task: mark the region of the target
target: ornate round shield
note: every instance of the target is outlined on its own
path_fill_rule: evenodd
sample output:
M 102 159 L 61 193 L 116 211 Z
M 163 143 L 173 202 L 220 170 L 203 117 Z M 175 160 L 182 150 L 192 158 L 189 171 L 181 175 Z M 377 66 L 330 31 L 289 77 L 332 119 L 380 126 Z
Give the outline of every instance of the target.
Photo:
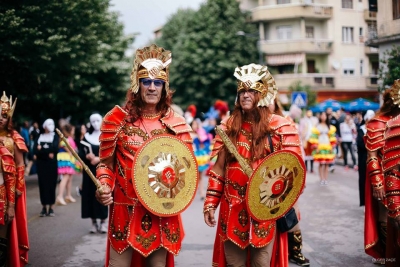
M 295 203 L 303 189 L 305 181 L 305 167 L 303 159 L 297 154 L 288 150 L 282 150 L 272 153 L 266 157 L 256 169 L 250 179 L 248 189 L 246 195 L 247 206 L 250 214 L 253 218 L 259 221 L 275 220 L 286 214 Z
M 174 216 L 184 211 L 192 201 L 196 193 L 198 181 L 198 174 L 197 163 L 194 154 L 184 142 L 174 136 L 168 135 L 158 135 L 146 141 L 140 149 L 136 153 L 133 164 L 132 178 L 134 189 L 141 203 L 152 213 L 162 217 Z

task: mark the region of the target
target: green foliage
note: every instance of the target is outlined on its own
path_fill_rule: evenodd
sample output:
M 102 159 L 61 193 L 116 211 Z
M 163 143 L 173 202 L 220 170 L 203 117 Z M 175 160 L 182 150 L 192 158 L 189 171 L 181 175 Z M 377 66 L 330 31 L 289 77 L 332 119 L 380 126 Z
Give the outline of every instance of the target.
M 246 65 L 252 63 L 257 63 L 258 59 L 257 44 L 257 38 L 252 38 L 236 35 L 240 31 L 253 34 L 257 32 L 256 25 L 246 23 L 248 16 L 240 10 L 238 0 L 209 0 L 202 5 L 198 11 L 188 10 L 180 10 L 170 18 L 163 28 L 161 38 L 155 42 L 167 49 L 172 51 L 172 62 L 170 70 L 170 80 L 171 86 L 175 91 L 174 102 L 184 108 L 191 104 L 195 104 L 199 111 L 206 111 L 218 99 L 224 99 L 232 108 L 236 95 L 236 79 L 233 75 L 234 69 L 238 66 Z
M 1 89 L 18 98 L 17 107 L 14 120 L 20 118 L 37 120 L 41 121 L 49 117 L 56 119 L 63 117 L 71 116 L 73 121 L 86 121 L 91 112 L 97 111 L 103 114 L 113 106 L 123 100 L 128 84 L 129 73 L 131 66 L 124 53 L 133 41 L 133 36 L 123 36 L 123 26 L 118 20 L 118 14 L 109 11 L 110 0 L 75 0 L 53 1 L 48 0 L 38 1 L 27 0 L 0 6 L 0 59 L 2 63 L 0 67 L 0 77 Z
M 395 79 L 400 79 L 400 46 L 397 46 L 393 45 L 392 49 L 384 52 L 384 56 L 381 62 L 384 66 L 379 69 L 379 78 L 382 82 L 382 85 L 377 89 L 381 92 L 390 87 L 394 84 Z
M 316 102 L 317 95 L 315 91 L 313 91 L 309 85 L 303 85 L 302 86 L 301 81 L 294 81 L 289 87 L 289 91 L 292 92 L 306 92 L 307 94 L 307 106 L 312 106 L 317 103 Z

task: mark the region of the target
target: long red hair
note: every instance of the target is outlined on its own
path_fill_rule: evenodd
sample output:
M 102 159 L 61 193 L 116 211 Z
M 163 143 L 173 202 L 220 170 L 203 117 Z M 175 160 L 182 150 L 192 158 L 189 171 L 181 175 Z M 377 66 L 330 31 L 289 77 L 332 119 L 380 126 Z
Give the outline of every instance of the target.
M 235 145 L 238 139 L 239 134 L 241 130 L 242 123 L 246 121 L 251 121 L 252 139 L 253 137 L 250 147 L 250 151 L 253 159 L 258 159 L 263 157 L 266 141 L 267 134 L 271 134 L 271 129 L 269 125 L 269 121 L 271 113 L 268 107 L 257 107 L 257 104 L 248 112 L 244 112 L 241 107 L 238 100 L 231 115 L 229 118 L 227 123 L 229 126 L 227 133 L 228 136 Z M 254 104 L 259 102 L 261 96 L 258 92 L 254 97 Z M 229 153 L 226 153 L 228 162 L 234 161 L 234 157 Z
M 134 122 L 138 120 L 143 114 L 143 108 L 147 105 L 142 98 L 141 94 L 141 90 L 140 86 L 138 91 L 135 95 L 131 90 L 128 90 L 126 97 L 126 102 L 125 106 L 130 116 L 129 121 Z M 168 111 L 172 103 L 172 98 L 174 91 L 169 90 L 168 95 L 165 89 L 165 83 L 162 90 L 162 94 L 159 102 L 156 107 L 157 112 L 161 112 L 161 116 L 164 117 Z

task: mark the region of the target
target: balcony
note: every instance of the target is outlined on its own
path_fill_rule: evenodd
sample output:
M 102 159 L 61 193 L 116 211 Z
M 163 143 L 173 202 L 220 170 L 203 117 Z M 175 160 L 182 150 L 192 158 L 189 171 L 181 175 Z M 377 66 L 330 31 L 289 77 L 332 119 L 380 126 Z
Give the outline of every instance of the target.
M 377 12 L 373 11 L 369 11 L 367 8 L 365 11 L 364 9 L 364 20 L 367 21 L 377 21 Z
M 333 14 L 333 10 L 332 6 L 322 5 L 306 5 L 286 4 L 288 5 L 261 6 L 256 8 L 252 10 L 252 18 L 253 22 L 262 21 L 283 20 L 297 18 L 295 19 L 302 18 L 320 20 L 326 20 L 332 18 Z
M 260 40 L 260 47 L 261 51 L 268 55 L 275 54 L 302 53 L 313 54 L 328 54 L 332 52 L 332 40 L 305 39 L 299 39 L 295 40 Z
M 366 87 L 369 89 L 378 89 L 378 75 L 371 75 L 367 77 L 366 78 Z
M 373 55 L 378 55 L 379 53 L 379 49 L 375 47 L 364 46 L 365 55 L 366 54 L 370 56 Z
M 301 81 L 302 85 L 309 85 L 313 89 L 333 89 L 335 86 L 335 81 L 334 74 L 324 73 L 310 73 L 306 74 L 275 74 L 274 77 L 276 82 L 280 89 L 286 89 L 296 81 Z

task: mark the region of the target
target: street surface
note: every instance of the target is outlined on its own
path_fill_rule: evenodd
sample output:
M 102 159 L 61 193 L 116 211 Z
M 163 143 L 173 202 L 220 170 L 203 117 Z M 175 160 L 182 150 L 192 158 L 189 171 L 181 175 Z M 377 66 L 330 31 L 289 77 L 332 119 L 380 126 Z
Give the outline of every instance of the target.
M 336 166 L 335 172 L 329 174 L 329 186 L 320 186 L 317 173 L 307 175 L 306 189 L 300 199 L 301 217 L 301 226 L 303 238 L 303 253 L 310 259 L 312 267 L 361 266 L 370 267 L 375 266 L 363 250 L 364 207 L 359 207 L 358 178 L 358 173 L 351 169 L 346 171 L 342 166 Z M 62 206 L 55 206 L 55 217 L 46 217 L 42 218 L 38 216 L 41 209 L 36 175 L 32 175 L 27 178 L 28 225 L 30 241 L 29 266 L 35 267 L 50 266 L 58 267 L 62 266 L 69 267 L 79 266 L 92 267 L 103 267 L 106 242 L 106 234 L 89 234 L 91 223 L 89 219 L 80 219 L 80 198 L 76 196 L 75 187 L 82 181 L 80 176 L 74 176 L 73 195 L 78 202 Z M 197 195 L 192 204 L 183 214 L 186 235 L 184 240 L 182 249 L 175 261 L 177 267 L 196 266 L 211 266 L 215 228 L 210 228 L 204 224 L 202 210 L 202 202 Z M 206 178 L 202 185 L 206 187 Z M 316 163 L 313 169 L 318 170 Z M 291 267 L 298 265 L 291 263 Z

